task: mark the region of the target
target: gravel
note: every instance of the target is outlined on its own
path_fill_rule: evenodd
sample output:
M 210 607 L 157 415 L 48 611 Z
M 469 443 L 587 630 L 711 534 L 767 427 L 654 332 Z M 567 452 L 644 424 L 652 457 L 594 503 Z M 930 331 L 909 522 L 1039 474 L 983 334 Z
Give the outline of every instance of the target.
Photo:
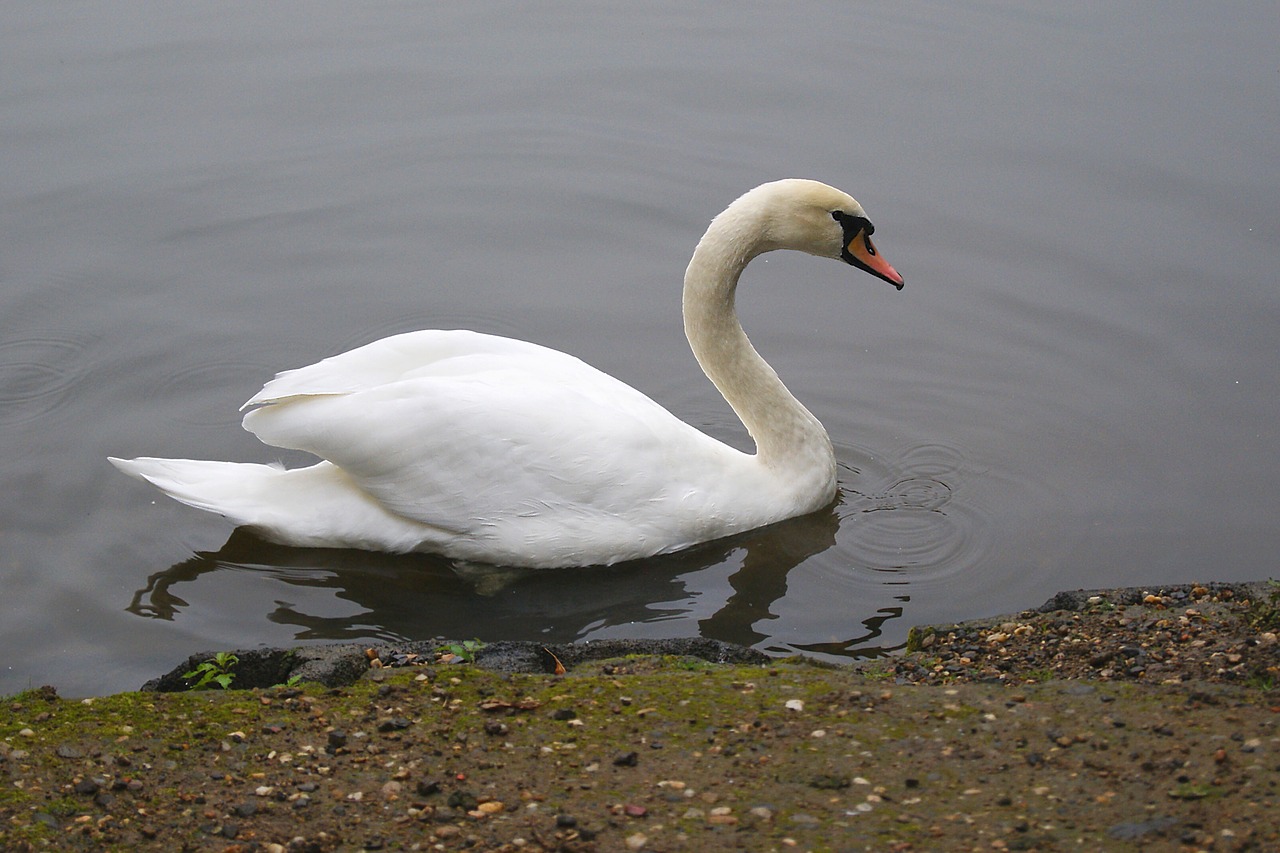
M 615 850 L 1280 850 L 1280 595 L 1272 585 L 1210 585 L 1059 594 L 1040 610 L 913 631 L 910 652 L 853 668 L 764 659 L 757 653 L 709 641 L 541 647 L 496 643 L 475 652 L 475 662 L 451 663 L 427 648 L 327 649 L 324 667 L 312 650 L 257 650 L 235 669 L 238 688 L 255 672 L 275 685 L 231 690 L 155 692 L 194 665 L 189 660 L 142 692 L 68 701 L 47 687 L 2 701 L 0 720 L 0 849 L 297 851 L 382 850 L 610 851 Z M 287 684 L 302 667 L 319 681 Z

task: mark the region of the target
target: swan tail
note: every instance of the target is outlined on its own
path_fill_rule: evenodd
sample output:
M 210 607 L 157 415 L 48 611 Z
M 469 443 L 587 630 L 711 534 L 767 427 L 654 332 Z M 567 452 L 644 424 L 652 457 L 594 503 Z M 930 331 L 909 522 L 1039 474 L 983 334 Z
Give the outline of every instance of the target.
M 389 513 L 334 466 L 326 461 L 306 468 L 286 469 L 279 465 L 142 457 L 131 460 L 108 458 L 123 473 L 157 487 L 168 496 L 191 507 L 222 515 L 237 525 L 248 527 L 266 538 L 282 544 L 304 547 L 347 547 L 406 553 L 432 537 L 433 527 Z
M 108 458 L 115 467 L 131 477 L 155 486 L 172 498 L 191 507 L 219 514 L 239 523 L 248 523 L 255 514 L 252 508 L 255 503 L 260 502 L 283 471 L 273 466 L 213 461 L 141 457 L 131 460 Z

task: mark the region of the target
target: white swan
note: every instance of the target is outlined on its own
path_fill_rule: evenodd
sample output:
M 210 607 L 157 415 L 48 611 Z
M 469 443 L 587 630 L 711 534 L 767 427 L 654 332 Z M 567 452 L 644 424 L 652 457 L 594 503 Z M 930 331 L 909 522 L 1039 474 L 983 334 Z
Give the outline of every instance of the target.
M 836 496 L 836 467 L 831 443 L 819 421 L 796 400 L 749 342 L 735 314 L 734 297 L 739 275 L 756 254 L 787 248 L 846 262 L 902 288 L 903 279 L 872 246 L 873 229 L 857 200 L 815 181 L 782 180 L 751 189 L 715 218 L 696 248 L 685 275 L 683 303 L 686 335 L 701 366 L 744 423 L 758 447 L 755 456 L 733 449 L 686 424 L 638 391 L 570 356 L 530 343 L 466 331 L 429 330 L 397 335 L 277 376 L 245 404 L 244 427 L 268 444 L 311 452 L 326 461 L 293 471 L 270 465 L 155 458 L 110 459 L 115 466 L 189 505 L 216 513 L 286 545 L 433 552 L 456 560 L 535 568 L 608 564 L 670 552 L 820 509 Z

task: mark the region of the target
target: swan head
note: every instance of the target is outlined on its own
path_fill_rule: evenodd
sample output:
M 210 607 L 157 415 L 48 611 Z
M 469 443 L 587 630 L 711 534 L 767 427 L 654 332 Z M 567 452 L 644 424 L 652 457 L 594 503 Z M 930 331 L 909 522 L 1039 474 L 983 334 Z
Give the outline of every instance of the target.
M 787 179 L 764 184 L 750 191 L 736 201 L 722 215 L 737 214 L 757 219 L 758 238 L 757 253 L 777 249 L 790 249 L 843 261 L 890 283 L 900 290 L 905 280 L 879 253 L 870 238 L 875 229 L 861 205 L 846 193 L 817 181 L 797 179 Z

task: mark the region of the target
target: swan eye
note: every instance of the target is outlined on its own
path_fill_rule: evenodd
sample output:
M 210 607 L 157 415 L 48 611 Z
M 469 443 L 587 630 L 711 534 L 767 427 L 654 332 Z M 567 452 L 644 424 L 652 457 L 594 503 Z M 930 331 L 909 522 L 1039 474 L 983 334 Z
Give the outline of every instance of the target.
M 844 212 L 840 210 L 836 210 L 831 212 L 831 217 L 837 222 L 842 222 L 845 216 Z

